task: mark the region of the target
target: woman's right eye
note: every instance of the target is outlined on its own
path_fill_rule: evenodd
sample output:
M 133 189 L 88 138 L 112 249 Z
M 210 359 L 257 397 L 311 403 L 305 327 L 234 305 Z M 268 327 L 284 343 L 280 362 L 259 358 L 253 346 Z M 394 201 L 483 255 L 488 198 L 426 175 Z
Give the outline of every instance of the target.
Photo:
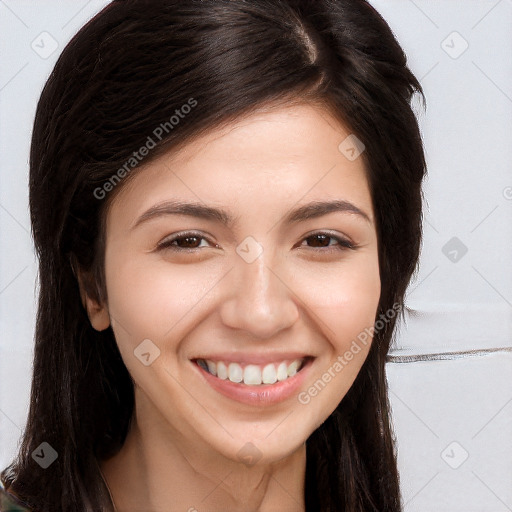
M 181 233 L 165 239 L 157 245 L 157 250 L 164 249 L 169 249 L 173 251 L 193 251 L 201 248 L 206 246 L 197 245 L 199 241 L 203 240 L 208 241 L 205 237 L 198 233 L 191 232 L 187 233 Z M 216 247 L 219 246 L 216 244 L 212 244 Z

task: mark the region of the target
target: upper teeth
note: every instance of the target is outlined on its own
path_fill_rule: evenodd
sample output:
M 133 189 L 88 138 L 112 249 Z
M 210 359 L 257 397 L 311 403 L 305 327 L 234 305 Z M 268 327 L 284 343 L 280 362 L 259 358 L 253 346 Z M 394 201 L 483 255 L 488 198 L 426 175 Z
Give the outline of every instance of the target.
M 282 381 L 296 374 L 303 364 L 304 359 L 297 359 L 290 362 L 289 364 L 285 361 L 278 364 L 270 363 L 263 367 L 253 364 L 249 364 L 244 367 L 237 363 L 233 362 L 227 364 L 221 361 L 216 362 L 209 360 L 198 359 L 197 363 L 203 368 L 213 375 L 224 380 L 228 379 L 232 382 L 239 383 L 243 381 L 246 385 L 272 384 L 278 381 Z

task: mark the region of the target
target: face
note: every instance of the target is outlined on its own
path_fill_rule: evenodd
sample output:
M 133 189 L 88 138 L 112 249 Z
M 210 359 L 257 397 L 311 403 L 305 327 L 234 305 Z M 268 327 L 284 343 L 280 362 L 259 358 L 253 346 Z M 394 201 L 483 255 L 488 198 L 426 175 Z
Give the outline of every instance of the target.
M 369 188 L 362 159 L 342 150 L 350 133 L 324 111 L 304 104 L 259 112 L 201 138 L 148 164 L 123 188 L 113 202 L 107 216 L 105 266 L 108 303 L 90 315 L 94 327 L 100 330 L 111 324 L 125 363 L 136 384 L 137 422 L 155 422 L 174 439 L 236 461 L 247 455 L 262 462 L 278 460 L 296 451 L 337 406 L 354 381 L 368 353 L 372 338 L 357 342 L 359 333 L 374 325 L 380 294 L 377 236 Z

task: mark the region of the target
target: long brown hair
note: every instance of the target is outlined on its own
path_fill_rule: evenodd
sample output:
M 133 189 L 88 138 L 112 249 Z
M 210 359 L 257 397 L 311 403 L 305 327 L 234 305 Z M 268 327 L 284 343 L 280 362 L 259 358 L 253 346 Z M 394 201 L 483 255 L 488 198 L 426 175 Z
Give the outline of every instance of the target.
M 106 210 L 118 191 L 138 170 L 137 164 L 128 170 L 126 164 L 151 136 L 156 145 L 144 159 L 145 163 L 211 129 L 229 123 L 263 105 L 308 102 L 325 106 L 366 145 L 362 155 L 368 174 L 378 233 L 381 294 L 377 316 L 403 304 L 405 290 L 417 266 L 421 242 L 422 208 L 421 184 L 426 171 L 423 147 L 417 121 L 409 103 L 416 92 L 424 99 L 420 84 L 406 65 L 406 56 L 383 18 L 365 0 L 114 0 L 83 27 L 64 49 L 42 92 L 35 117 L 30 158 L 30 208 L 33 236 L 38 255 L 40 285 L 30 409 L 22 444 L 16 459 L 0 474 L 7 487 L 38 512 L 74 512 L 103 510 L 102 483 L 97 462 L 115 455 L 123 445 L 134 409 L 133 381 L 122 360 L 111 328 L 99 333 L 92 328 L 81 302 L 75 269 L 83 269 L 89 294 L 101 301 L 106 292 L 103 272 Z M 356 380 L 335 411 L 308 438 L 305 495 L 307 512 L 399 512 L 401 505 L 394 436 L 390 423 L 385 364 L 397 316 L 376 331 L 370 351 Z M 57 451 L 58 457 L 48 470 L 40 467 L 30 455 L 44 441 Z M 175 126 L 169 119 L 192 99 L 195 103 Z M 117 173 L 120 182 L 113 184 L 112 176 Z

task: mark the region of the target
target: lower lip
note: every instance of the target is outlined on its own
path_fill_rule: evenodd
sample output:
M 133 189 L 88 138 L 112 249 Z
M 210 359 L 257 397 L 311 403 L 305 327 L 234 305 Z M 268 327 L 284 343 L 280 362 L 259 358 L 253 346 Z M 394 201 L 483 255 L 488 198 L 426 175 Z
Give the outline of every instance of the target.
M 214 376 L 199 366 L 196 362 L 191 362 L 199 371 L 209 385 L 218 392 L 227 397 L 239 402 L 252 405 L 271 405 L 285 400 L 298 392 L 312 364 L 313 359 L 308 359 L 303 366 L 294 376 L 290 377 L 283 381 L 272 384 L 252 386 L 232 382 L 228 379 L 224 380 Z

